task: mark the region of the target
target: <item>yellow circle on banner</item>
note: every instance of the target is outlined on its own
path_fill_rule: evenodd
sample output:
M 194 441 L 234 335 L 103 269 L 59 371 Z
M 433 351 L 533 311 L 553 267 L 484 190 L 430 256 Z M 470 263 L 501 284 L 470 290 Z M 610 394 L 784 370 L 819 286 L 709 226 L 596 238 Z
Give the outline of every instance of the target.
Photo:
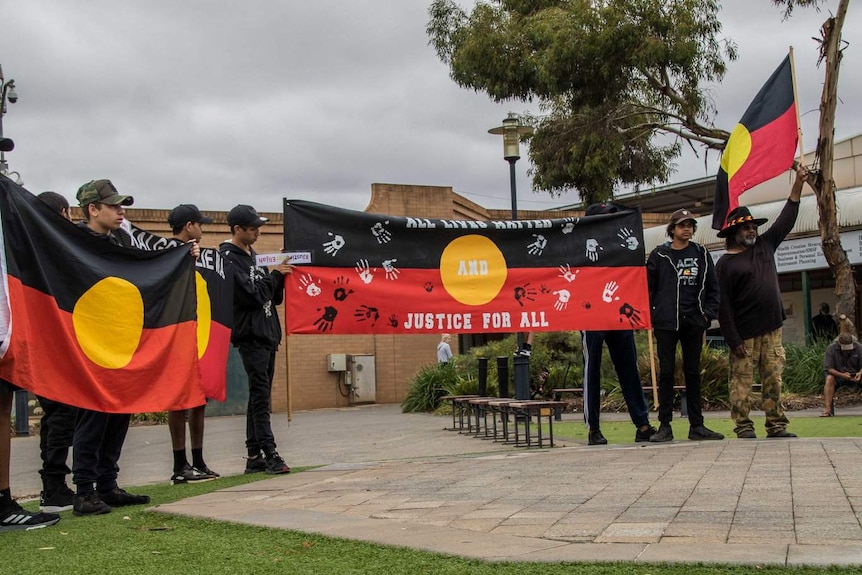
M 85 355 L 95 364 L 108 369 L 118 369 L 127 366 L 138 347 L 142 334 L 144 315 L 144 307 L 142 297 L 136 286 L 126 280 L 115 277 L 108 277 L 99 281 L 84 293 L 75 305 L 72 315 L 73 325 L 78 343 Z
M 206 281 L 200 272 L 195 272 L 197 303 L 197 336 L 198 358 L 203 357 L 209 342 L 211 326 L 211 303 L 207 289 Z
M 721 166 L 727 174 L 729 180 L 735 175 L 738 170 L 747 160 L 750 154 L 752 145 L 751 139 L 751 135 L 747 129 L 743 124 L 738 123 L 732 132 L 730 137 L 727 142 L 721 158 Z
M 494 299 L 499 293 L 507 278 L 508 271 L 506 262 L 502 253 L 495 243 L 486 237 L 479 235 L 467 235 L 458 238 L 449 243 L 443 251 L 440 262 L 440 271 L 443 284 L 448 293 L 460 303 L 467 305 L 483 305 Z

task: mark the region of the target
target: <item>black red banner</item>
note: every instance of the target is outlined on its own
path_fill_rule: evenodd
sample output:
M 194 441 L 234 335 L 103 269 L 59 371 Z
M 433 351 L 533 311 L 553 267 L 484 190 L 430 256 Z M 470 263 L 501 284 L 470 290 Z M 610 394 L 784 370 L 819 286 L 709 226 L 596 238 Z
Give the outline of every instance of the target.
M 330 333 L 337 334 L 548 331 L 640 329 L 650 327 L 641 216 L 636 210 L 578 218 L 481 222 L 387 216 L 347 210 L 299 200 L 285 200 L 285 241 L 291 260 L 299 266 L 286 282 L 286 321 L 288 334 Z

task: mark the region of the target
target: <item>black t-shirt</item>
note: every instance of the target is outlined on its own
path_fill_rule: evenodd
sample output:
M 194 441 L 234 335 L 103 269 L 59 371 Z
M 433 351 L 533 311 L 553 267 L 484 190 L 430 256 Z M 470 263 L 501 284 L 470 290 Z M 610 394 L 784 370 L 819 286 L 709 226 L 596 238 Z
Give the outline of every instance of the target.
M 678 303 L 680 316 L 699 315 L 698 294 L 700 274 L 704 271 L 699 268 L 698 251 L 694 245 L 690 243 L 687 247 L 680 250 L 670 248 L 670 255 L 678 275 L 679 297 Z

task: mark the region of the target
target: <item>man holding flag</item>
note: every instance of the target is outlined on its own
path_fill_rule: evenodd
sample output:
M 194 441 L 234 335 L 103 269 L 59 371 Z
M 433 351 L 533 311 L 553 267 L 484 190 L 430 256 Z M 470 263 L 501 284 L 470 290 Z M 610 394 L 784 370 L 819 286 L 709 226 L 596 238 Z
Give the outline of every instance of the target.
M 785 430 L 789 423 L 780 403 L 780 397 L 785 357 L 782 342 L 782 327 L 785 317 L 774 257 L 779 245 L 794 226 L 798 214 L 801 191 L 808 174 L 805 167 L 798 166 L 797 177 L 785 206 L 775 221 L 765 233 L 758 235 L 758 227 L 768 220 L 754 217 L 746 206 L 737 207 L 728 216 L 726 225 L 717 235 L 725 239 L 727 250 L 716 265 L 720 294 L 719 319 L 722 331 L 730 350 L 730 390 L 731 416 L 735 423 L 734 432 L 742 439 L 756 439 L 753 423 L 750 418 L 750 396 L 755 368 L 760 374 L 766 430 L 768 438 L 791 438 L 797 436 Z

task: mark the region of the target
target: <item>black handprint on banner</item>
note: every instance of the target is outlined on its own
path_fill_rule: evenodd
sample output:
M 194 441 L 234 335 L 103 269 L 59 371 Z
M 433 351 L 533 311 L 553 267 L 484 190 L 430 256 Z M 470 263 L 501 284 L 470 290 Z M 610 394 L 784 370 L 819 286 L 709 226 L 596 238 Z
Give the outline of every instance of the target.
M 535 288 L 531 288 L 529 283 L 527 283 L 523 286 L 519 286 L 514 289 L 514 299 L 518 302 L 520 306 L 524 306 L 523 300 L 535 301 L 533 296 L 537 295 Z
M 314 324 L 320 332 L 324 332 L 331 331 L 334 321 L 337 315 L 337 309 L 331 306 L 327 306 L 323 308 L 323 314 L 318 319 L 314 321 Z M 317 311 L 321 311 L 321 309 L 317 307 Z
M 338 277 L 332 282 L 337 286 L 333 293 L 333 296 L 336 301 L 344 301 L 349 295 L 353 293 L 353 289 L 348 289 L 347 287 L 351 279 L 347 278 L 346 279 L 343 275 Z
M 431 293 L 434 287 L 433 283 L 431 282 L 427 282 L 424 284 L 424 288 L 426 292 Z
M 640 310 L 635 309 L 629 303 L 625 303 L 619 308 L 620 318 L 620 323 L 623 323 L 624 319 L 626 319 L 632 328 L 642 325 L 641 321 Z
M 363 304 L 355 310 L 354 316 L 358 322 L 362 322 L 370 320 L 373 328 L 376 324 L 376 322 L 379 318 L 379 311 L 376 307 L 368 306 Z
M 388 321 L 389 325 L 394 328 L 398 328 L 399 322 L 398 318 L 396 314 L 391 314 Z

